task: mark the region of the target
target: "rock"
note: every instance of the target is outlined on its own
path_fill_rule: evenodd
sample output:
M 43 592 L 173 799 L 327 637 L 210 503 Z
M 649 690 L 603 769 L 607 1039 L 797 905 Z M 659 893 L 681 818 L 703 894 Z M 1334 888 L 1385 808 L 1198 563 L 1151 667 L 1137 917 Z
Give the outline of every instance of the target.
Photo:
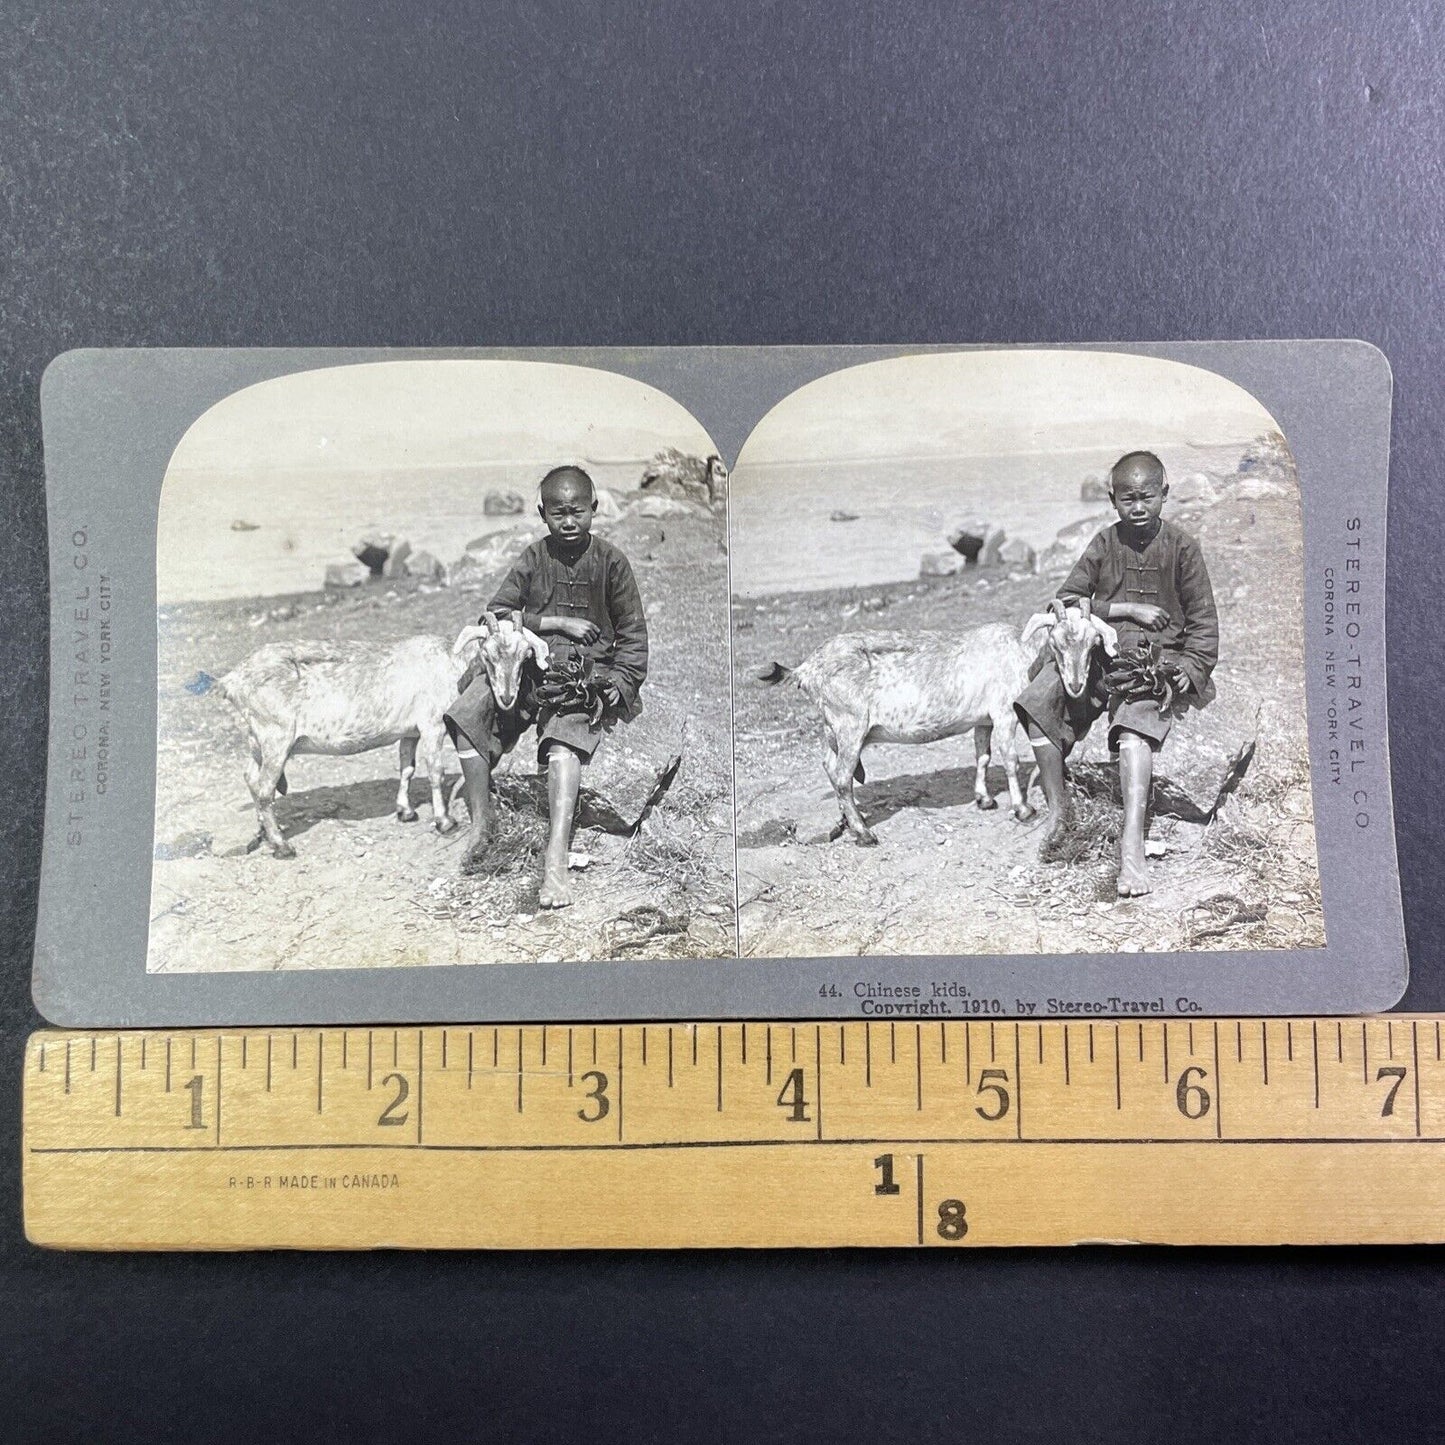
M 641 517 L 654 519 L 675 516 L 697 516 L 705 513 L 707 509 L 697 502 L 666 494 L 646 494 L 630 507 L 631 514 Z
M 1076 557 L 1094 536 L 1117 519 L 1113 514 L 1101 513 L 1090 517 L 1081 519 L 1062 528 L 1056 534 L 1056 541 L 1075 550 Z
M 1170 500 L 1175 503 L 1188 504 L 1213 505 L 1219 501 L 1221 496 L 1220 489 L 1209 475 L 1203 472 L 1191 472 L 1170 483 Z
M 626 513 L 626 507 L 623 500 L 615 490 L 603 487 L 596 488 L 598 506 L 594 518 L 594 525 L 615 523 L 623 519 Z
M 1283 908 L 1271 907 L 1266 910 L 1263 921 L 1269 927 L 1279 932 L 1288 933 L 1298 928 L 1301 921 L 1297 913 Z
M 498 571 L 505 569 L 526 546 L 540 534 L 540 527 L 529 524 L 522 524 L 480 536 L 467 543 L 465 556 L 456 566 L 468 565 L 473 569 Z
M 396 542 L 383 564 L 383 575 L 388 578 L 404 577 L 410 575 L 407 565 L 407 560 L 411 555 L 412 547 L 409 541 L 403 539 Z
M 970 563 L 976 563 L 989 535 L 989 523 L 975 519 L 968 519 L 952 530 L 947 539 L 950 546 Z
M 485 496 L 483 502 L 483 514 L 488 516 L 522 515 L 525 510 L 525 500 L 515 492 L 490 491 Z
M 352 548 L 353 554 L 361 564 L 365 566 L 371 576 L 381 576 L 386 562 L 396 543 L 395 534 L 385 533 L 373 533 L 362 537 Z
M 329 589 L 345 589 L 359 587 L 368 581 L 372 575 L 370 568 L 359 561 L 329 564 L 325 571 L 324 586 Z
M 1037 568 L 1037 555 L 1035 549 L 1021 539 L 1016 538 L 1003 544 L 999 551 L 999 559 L 1002 564 L 1029 573 L 1034 573 Z
M 641 490 L 652 495 L 692 500 L 708 507 L 726 497 L 728 469 L 716 454 L 704 458 L 686 454 L 674 447 L 667 447 L 655 454 L 645 466 L 639 484 Z
M 1090 475 L 1085 478 L 1080 487 L 1080 500 L 1086 502 L 1109 501 L 1110 495 L 1107 485 L 1096 476 Z
M 1318 866 L 1318 854 L 1315 828 L 1312 822 L 1299 822 L 1291 827 L 1288 838 L 1288 849 L 1297 861 L 1312 868 Z
M 982 566 L 995 566 L 1000 565 L 1002 550 L 1008 539 L 1005 531 L 1001 528 L 997 528 L 990 532 L 985 541 L 979 561 Z
M 447 579 L 447 569 L 444 563 L 432 553 L 424 550 L 410 553 L 404 563 L 406 575 L 423 581 L 445 583 Z
M 1037 573 L 1047 577 L 1064 577 L 1071 571 L 1074 564 L 1078 559 L 1079 551 L 1060 542 L 1055 542 L 1040 555 L 1037 566 Z
M 1289 495 L 1291 489 L 1283 480 L 1264 476 L 1245 478 L 1234 483 L 1232 490 L 1234 497 L 1241 500 L 1256 500 Z
M 445 582 L 447 586 L 468 589 L 482 588 L 499 576 L 500 565 L 468 551 L 461 559 L 446 568 Z
M 919 573 L 920 577 L 944 577 L 954 575 L 962 571 L 967 564 L 964 558 L 955 551 L 928 551 L 920 557 Z
M 843 523 L 855 521 L 859 519 L 859 515 L 839 509 L 835 509 L 830 515 L 830 520 L 836 523 Z
M 259 529 L 259 524 L 255 524 L 241 519 L 236 519 L 231 522 L 230 529 L 235 532 L 249 532 Z
M 210 834 L 199 830 L 191 830 L 181 833 L 170 839 L 157 841 L 154 848 L 153 856 L 156 861 L 163 861 L 204 856 L 211 852 L 212 838 Z

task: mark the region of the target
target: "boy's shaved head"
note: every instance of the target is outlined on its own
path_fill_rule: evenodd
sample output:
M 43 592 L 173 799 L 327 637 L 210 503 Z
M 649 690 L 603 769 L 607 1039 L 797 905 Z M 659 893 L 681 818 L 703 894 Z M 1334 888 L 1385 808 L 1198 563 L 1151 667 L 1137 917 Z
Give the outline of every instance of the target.
M 545 475 L 539 486 L 539 500 L 544 504 L 563 490 L 564 486 L 580 488 L 592 502 L 596 502 L 596 491 L 592 478 L 583 468 L 573 465 L 565 465 L 554 468 Z
M 1154 453 L 1147 451 L 1134 451 L 1121 456 L 1110 470 L 1110 490 L 1126 482 L 1132 482 L 1143 485 L 1163 487 L 1166 479 L 1165 469 L 1161 461 Z

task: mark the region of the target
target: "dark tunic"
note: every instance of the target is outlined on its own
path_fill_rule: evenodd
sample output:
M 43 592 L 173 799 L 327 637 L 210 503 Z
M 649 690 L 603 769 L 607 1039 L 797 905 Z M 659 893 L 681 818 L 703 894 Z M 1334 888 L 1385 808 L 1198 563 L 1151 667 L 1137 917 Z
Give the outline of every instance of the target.
M 540 760 L 554 741 L 565 744 L 587 761 L 611 727 L 636 715 L 637 697 L 648 667 L 648 635 L 639 592 L 626 555 L 605 540 L 591 535 L 580 556 L 568 562 L 550 535 L 526 547 L 486 608 L 491 614 L 513 617 L 547 641 L 553 665 L 581 657 L 591 662 L 593 682 L 613 682 L 622 698 L 622 708 L 594 719 L 585 711 L 549 709 L 537 695 L 537 676 L 530 662 L 524 674 L 515 709 L 499 714 L 490 685 L 479 667 L 462 677 L 460 695 L 443 716 L 449 732 L 459 747 L 467 743 L 495 766 L 535 721 Z M 559 633 L 543 633 L 540 624 L 543 615 L 588 618 L 599 627 L 599 637 L 585 646 Z
M 1208 571 L 1200 547 L 1190 535 L 1162 518 L 1153 539 L 1141 545 L 1127 539 L 1118 523 L 1095 535 L 1056 594 L 1067 602 L 1089 597 L 1094 612 L 1118 630 L 1121 649 L 1144 639 L 1158 643 L 1164 657 L 1174 661 L 1189 679 L 1193 703 L 1201 706 L 1215 696 L 1210 676 L 1217 663 L 1219 644 L 1218 618 Z M 1128 620 L 1115 620 L 1111 615 L 1111 603 L 1154 603 L 1170 614 L 1166 628 L 1151 632 Z
M 567 656 L 584 656 L 592 662 L 594 679 L 614 683 L 622 697 L 625 712 L 632 710 L 648 668 L 648 635 L 640 594 L 629 561 L 619 549 L 600 537 L 589 535 L 586 548 L 576 560 L 568 562 L 550 534 L 526 547 L 488 605 L 488 611 L 499 616 L 518 615 L 524 626 L 540 633 L 540 618 L 546 614 L 589 619 L 600 628 L 597 641 L 585 646 L 559 634 L 542 634 L 560 661 Z
M 1110 717 L 1109 748 L 1116 750 L 1120 731 L 1137 732 L 1158 746 L 1168 737 L 1171 716 L 1185 706 L 1202 707 L 1216 695 L 1211 675 L 1218 658 L 1218 620 L 1211 585 L 1200 547 L 1186 532 L 1161 519 L 1154 537 L 1142 544 L 1127 539 L 1118 523 L 1095 535 L 1056 595 L 1069 602 L 1089 597 L 1093 612 L 1116 628 L 1121 650 L 1148 639 L 1189 678 L 1190 690 L 1163 712 L 1153 699 L 1124 700 L 1108 695 L 1101 668 L 1096 668 L 1084 695 L 1076 699 L 1067 696 L 1051 654 L 1044 648 L 1031 671 L 1029 685 L 1014 705 L 1021 722 L 1033 725 L 1067 756 L 1097 718 L 1107 711 Z M 1169 614 L 1167 626 L 1155 632 L 1111 615 L 1114 603 L 1155 603 Z

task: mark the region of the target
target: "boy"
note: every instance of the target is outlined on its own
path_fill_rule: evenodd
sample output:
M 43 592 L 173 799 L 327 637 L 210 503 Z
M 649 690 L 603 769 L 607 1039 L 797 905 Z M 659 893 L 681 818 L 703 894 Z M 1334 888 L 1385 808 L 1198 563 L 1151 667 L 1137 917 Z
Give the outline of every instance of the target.
M 549 827 L 539 899 L 543 908 L 562 908 L 573 902 L 568 877 L 568 856 L 580 789 L 581 768 L 593 755 L 605 729 L 636 714 L 638 692 L 648 669 L 648 635 L 639 592 L 628 560 L 618 548 L 590 534 L 598 502 L 591 477 L 578 466 L 561 466 L 549 471 L 540 484 L 538 511 L 549 533 L 524 549 L 487 607 L 490 613 L 513 618 L 549 642 L 548 674 L 536 685 L 525 679 L 516 710 L 499 716 L 485 675 L 464 678 L 462 693 L 444 717 L 460 759 L 471 824 L 463 855 L 464 872 L 483 856 L 495 829 L 490 787 L 492 769 L 534 720 L 538 730 L 538 760 L 546 768 Z
M 1117 629 L 1120 660 L 1134 663 L 1095 675 L 1081 698 L 1069 698 L 1047 649 L 1015 708 L 1030 737 L 1048 807 L 1045 850 L 1066 823 L 1067 809 L 1063 761 L 1098 716 L 1109 711 L 1109 750 L 1118 756 L 1124 812 L 1117 894 L 1126 898 L 1150 892 L 1143 843 L 1155 754 L 1169 733 L 1171 716 L 1185 704 L 1202 707 L 1215 696 L 1210 677 L 1218 658 L 1218 618 L 1203 554 L 1194 539 L 1159 515 L 1169 492 L 1164 467 L 1155 454 L 1141 451 L 1123 455 L 1110 471 L 1110 495 L 1120 520 L 1094 537 L 1056 595 L 1067 604 L 1089 598 L 1093 613 Z

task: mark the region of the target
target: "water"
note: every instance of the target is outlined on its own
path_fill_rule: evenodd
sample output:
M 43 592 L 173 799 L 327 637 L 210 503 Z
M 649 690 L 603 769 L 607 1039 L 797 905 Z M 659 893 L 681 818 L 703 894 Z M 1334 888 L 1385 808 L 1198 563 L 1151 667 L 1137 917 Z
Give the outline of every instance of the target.
M 730 514 L 733 592 L 742 596 L 886 583 L 918 577 L 921 553 L 948 548 L 947 533 L 966 519 L 981 519 L 1043 551 L 1063 526 L 1110 510 L 1107 502 L 1081 502 L 1080 485 L 1089 474 L 1103 479 L 1120 452 L 1116 449 L 1018 454 L 1008 456 L 746 465 L 733 474 Z M 1240 449 L 1236 444 L 1223 459 L 1216 448 L 1178 447 L 1161 453 L 1167 469 L 1174 476 L 1224 465 L 1231 471 Z M 858 514 L 854 522 L 831 521 L 835 509 Z
M 194 471 L 172 473 L 166 480 L 158 526 L 158 599 L 161 603 L 241 597 L 263 597 L 320 589 L 328 564 L 352 560 L 352 545 L 369 532 L 390 532 L 450 563 L 461 556 L 468 540 L 536 518 L 532 508 L 540 472 L 533 460 L 403 472 L 309 472 L 304 479 L 283 471 L 242 476 Z M 645 461 L 641 458 L 588 464 L 599 487 L 635 488 Z M 482 499 L 492 490 L 516 492 L 529 509 L 521 516 L 486 517 Z M 234 531 L 232 521 L 252 523 L 256 530 Z

